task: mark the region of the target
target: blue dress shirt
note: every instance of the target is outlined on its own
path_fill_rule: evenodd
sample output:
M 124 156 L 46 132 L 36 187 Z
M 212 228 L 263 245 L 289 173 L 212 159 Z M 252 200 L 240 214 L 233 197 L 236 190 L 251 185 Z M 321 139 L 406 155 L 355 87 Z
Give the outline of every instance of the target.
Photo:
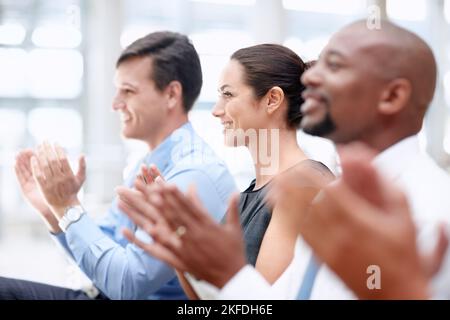
M 82 270 L 105 295 L 111 299 L 185 299 L 186 297 L 179 283 L 173 268 L 149 255 L 137 246 L 128 242 L 122 234 L 122 229 L 126 227 L 136 231 L 136 236 L 145 241 L 153 241 L 146 233 L 136 227 L 130 219 L 118 209 L 116 197 L 106 215 L 99 223 L 94 222 L 88 215 L 83 215 L 81 219 L 70 225 L 66 232 L 56 235 L 57 239 L 74 259 Z M 230 195 L 237 190 L 233 179 L 225 165 L 215 154 L 212 150 L 195 132 L 189 121 L 175 131 L 141 161 L 123 184 L 131 188 L 142 163 L 155 164 L 167 181 L 178 186 L 182 191 L 186 191 L 190 184 L 195 184 L 198 195 L 206 209 L 219 222 L 226 211 Z

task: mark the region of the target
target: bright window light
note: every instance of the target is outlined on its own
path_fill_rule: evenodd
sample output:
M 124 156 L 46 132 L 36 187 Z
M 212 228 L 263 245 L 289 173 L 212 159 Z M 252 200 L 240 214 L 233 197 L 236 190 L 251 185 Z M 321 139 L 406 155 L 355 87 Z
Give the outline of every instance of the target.
M 445 75 L 444 76 L 443 80 L 444 88 L 445 97 L 447 104 L 450 110 L 450 71 L 447 71 Z
M 223 69 L 229 60 L 229 56 L 225 55 L 200 55 L 201 62 L 203 74 L 203 84 L 201 92 L 199 97 L 199 101 L 206 102 L 211 102 L 215 103 L 218 98 L 218 83 L 220 75 Z
M 428 141 L 427 140 L 426 128 L 426 124 L 424 123 L 421 130 L 420 130 L 418 134 L 419 146 L 420 150 L 425 151 L 427 150 Z
M 248 33 L 238 30 L 216 29 L 211 29 L 204 32 L 194 33 L 189 36 L 198 52 L 202 54 L 219 55 L 230 55 L 237 50 L 241 48 L 253 45 L 254 41 Z
M 318 59 L 319 56 L 322 51 L 328 43 L 330 38 L 327 36 L 322 36 L 305 42 L 305 49 L 306 49 L 305 53 L 305 57 L 309 60 L 314 60 Z
M 26 34 L 26 30 L 21 24 L 13 23 L 10 23 L 6 24 L 0 25 L 0 44 L 9 45 L 18 45 L 22 43 L 24 39 Z
M 82 38 L 81 32 L 77 28 L 70 26 L 64 26 L 46 26 L 38 27 L 33 31 L 32 36 L 32 41 L 35 45 L 39 47 L 52 48 L 76 48 L 81 44 Z
M 290 37 L 282 44 L 289 48 L 295 52 L 306 62 L 312 60 L 317 60 L 319 55 L 324 48 L 327 44 L 330 38 L 326 36 L 321 36 L 304 42 L 300 39 L 295 37 Z
M 28 59 L 29 81 L 29 87 L 30 95 L 37 98 L 64 98 L 69 99 L 76 98 L 79 94 L 81 90 L 81 81 L 83 73 L 83 59 L 81 53 L 75 50 L 59 50 L 35 49 L 30 52 Z
M 450 0 L 445 0 L 444 6 L 444 10 L 445 16 L 447 23 L 450 23 Z
M 446 153 L 450 154 L 450 117 L 447 121 L 446 128 L 443 145 L 444 149 L 446 152 Z
M 23 143 L 24 138 L 26 133 L 26 117 L 24 112 L 20 110 L 6 108 L 4 109 L 0 109 L 0 144 L 1 148 L 16 148 Z
M 122 48 L 125 48 L 133 42 L 138 39 L 152 32 L 159 31 L 167 30 L 168 28 L 167 26 L 157 25 L 132 25 L 125 28 L 120 37 L 120 43 Z
M 427 9 L 426 0 L 387 0 L 386 7 L 387 14 L 389 18 L 397 20 L 418 21 L 425 20 L 427 13 Z
M 215 102 L 217 99 L 217 87 L 220 74 L 228 61 L 232 53 L 239 49 L 253 45 L 254 43 L 251 36 L 247 33 L 236 30 L 216 29 L 212 29 L 207 31 L 193 34 L 189 36 L 193 43 L 196 49 L 199 53 L 204 77 L 203 86 L 199 99 L 200 101 Z
M 40 143 L 45 140 L 52 142 L 57 142 L 66 148 L 79 148 L 82 144 L 82 119 L 80 113 L 76 110 L 65 108 L 58 108 L 42 107 L 40 108 L 36 108 L 30 111 L 28 117 L 28 127 L 32 136 L 37 143 Z
M 256 2 L 256 0 L 190 0 L 193 2 L 199 2 L 217 4 L 229 5 L 248 6 L 253 6 Z
M 343 15 L 355 15 L 363 13 L 366 9 L 366 1 L 362 0 L 322 0 L 318 1 L 304 0 L 283 0 L 283 5 L 285 9 L 292 10 L 311 12 L 322 13 L 327 13 Z
M 288 37 L 283 44 L 285 46 L 289 48 L 299 55 L 301 58 L 306 60 L 307 59 L 306 54 L 307 48 L 306 48 L 304 43 L 300 38 L 296 37 Z
M 447 57 L 450 63 L 450 43 L 447 47 Z
M 26 73 L 27 55 L 26 51 L 22 49 L 0 49 L 0 97 L 18 97 L 26 95 L 27 81 Z

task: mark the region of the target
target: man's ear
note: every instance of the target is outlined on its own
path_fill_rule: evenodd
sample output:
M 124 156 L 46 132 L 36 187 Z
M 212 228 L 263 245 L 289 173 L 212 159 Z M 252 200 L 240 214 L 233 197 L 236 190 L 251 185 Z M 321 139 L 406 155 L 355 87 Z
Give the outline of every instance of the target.
M 381 114 L 388 115 L 399 113 L 403 109 L 404 109 L 409 102 L 411 98 L 412 90 L 412 86 L 410 81 L 406 79 L 401 78 L 390 81 L 389 83 L 382 92 L 380 102 L 378 108 Z
M 178 104 L 182 104 L 182 86 L 180 82 L 178 81 L 171 81 L 167 86 L 165 90 L 168 100 L 168 109 L 174 109 Z
M 268 114 L 273 114 L 281 105 L 284 99 L 284 93 L 283 91 L 280 87 L 277 86 L 273 87 L 267 92 L 265 101 L 267 101 L 267 105 L 265 106 Z

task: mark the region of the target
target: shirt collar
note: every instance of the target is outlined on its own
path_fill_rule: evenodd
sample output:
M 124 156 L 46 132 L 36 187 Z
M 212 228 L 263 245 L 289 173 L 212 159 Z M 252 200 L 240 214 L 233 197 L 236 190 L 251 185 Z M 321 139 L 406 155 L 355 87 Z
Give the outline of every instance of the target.
M 381 171 L 383 174 L 392 179 L 397 179 L 413 159 L 414 160 L 420 152 L 419 140 L 417 135 L 413 135 L 402 140 L 391 146 L 377 155 L 373 161 L 373 163 L 377 169 Z
M 192 124 L 188 121 L 175 130 L 167 137 L 152 151 L 147 154 L 144 159 L 144 163 L 149 164 L 155 164 L 162 174 L 165 172 L 170 163 L 172 151 L 174 148 L 181 144 L 183 139 L 179 139 L 187 132 L 192 136 L 193 130 Z

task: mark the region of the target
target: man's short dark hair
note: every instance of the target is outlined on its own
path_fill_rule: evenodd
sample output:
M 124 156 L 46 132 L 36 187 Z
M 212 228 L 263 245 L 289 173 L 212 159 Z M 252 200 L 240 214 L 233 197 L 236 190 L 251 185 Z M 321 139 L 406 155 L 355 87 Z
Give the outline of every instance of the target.
M 152 57 L 153 74 L 150 75 L 159 90 L 164 90 L 171 81 L 178 81 L 182 84 L 183 100 L 183 106 L 186 112 L 191 109 L 200 92 L 202 84 L 202 74 L 200 60 L 196 50 L 187 36 L 174 32 L 165 31 L 151 33 L 135 41 L 126 48 L 117 60 L 116 67 L 126 60 L 136 57 Z

